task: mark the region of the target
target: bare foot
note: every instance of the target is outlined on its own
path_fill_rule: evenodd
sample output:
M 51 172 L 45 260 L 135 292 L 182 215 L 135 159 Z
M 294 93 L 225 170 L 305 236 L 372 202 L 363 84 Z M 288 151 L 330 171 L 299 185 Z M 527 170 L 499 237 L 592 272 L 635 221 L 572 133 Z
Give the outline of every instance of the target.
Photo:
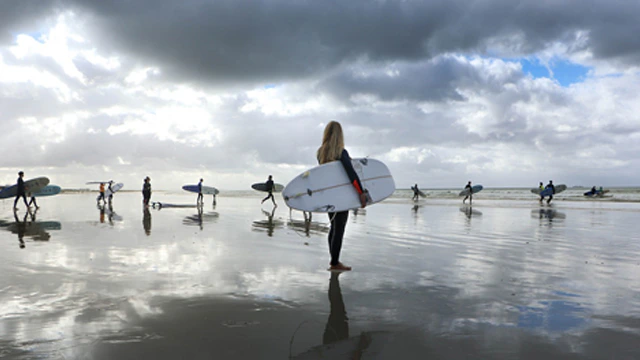
M 352 270 L 352 268 L 341 263 L 336 264 L 338 265 L 331 265 L 328 270 L 333 271 L 348 271 Z

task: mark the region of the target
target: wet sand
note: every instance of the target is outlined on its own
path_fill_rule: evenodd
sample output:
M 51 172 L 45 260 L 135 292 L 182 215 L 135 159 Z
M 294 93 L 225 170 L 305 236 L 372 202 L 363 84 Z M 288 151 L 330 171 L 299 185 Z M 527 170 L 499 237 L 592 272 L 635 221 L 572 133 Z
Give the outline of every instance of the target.
M 311 224 L 304 223 L 301 213 L 290 214 L 280 197 L 277 210 L 266 203 L 260 208 L 260 196 L 219 197 L 214 208 L 208 195 L 201 213 L 195 208 L 142 209 L 139 193 L 116 194 L 112 209 L 95 207 L 95 194 L 72 194 L 39 199 L 41 207 L 33 216 L 20 209 L 15 219 L 9 201 L 0 202 L 0 303 L 0 357 L 10 359 L 54 358 L 79 359 L 288 359 L 351 359 L 356 352 L 364 358 L 393 359 L 446 359 L 467 358 L 500 359 L 640 359 L 640 203 L 560 202 L 540 206 L 537 201 L 474 200 L 474 207 L 461 206 L 459 199 L 425 199 L 416 204 L 398 197 L 350 215 L 341 259 L 355 270 L 338 275 L 326 271 L 329 259 L 326 237 L 328 218 L 316 213 Z M 155 193 L 152 200 L 176 204 L 193 204 L 196 196 Z

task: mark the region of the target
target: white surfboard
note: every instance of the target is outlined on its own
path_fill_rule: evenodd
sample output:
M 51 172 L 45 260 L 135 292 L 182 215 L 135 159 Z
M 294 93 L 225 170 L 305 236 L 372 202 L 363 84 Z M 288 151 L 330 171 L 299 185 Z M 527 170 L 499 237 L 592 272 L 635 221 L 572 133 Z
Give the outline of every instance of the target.
M 285 203 L 291 208 L 298 210 L 310 212 L 334 212 L 360 208 L 361 206 L 358 194 L 351 183 L 343 166 L 340 161 L 333 161 L 313 168 L 299 175 L 286 185 L 282 193 Z M 378 160 L 365 158 L 352 159 L 353 167 L 361 181 L 364 190 L 368 192 L 368 204 L 373 204 L 381 201 L 392 195 L 395 190 L 394 180 L 387 166 Z
M 105 199 L 108 199 L 109 197 L 110 196 L 118 191 L 123 188 L 123 183 L 116 183 L 111 185 L 111 189 L 110 191 L 107 184 L 105 184 L 105 191 L 104 193 Z M 96 198 L 99 198 L 99 194 L 98 197 Z
M 37 192 L 49 184 L 49 179 L 45 177 L 39 177 L 37 178 L 31 179 L 24 182 L 25 188 L 25 192 L 28 193 L 33 192 Z M 4 188 L 0 193 L 0 199 L 15 197 L 17 193 L 17 185 L 13 185 Z

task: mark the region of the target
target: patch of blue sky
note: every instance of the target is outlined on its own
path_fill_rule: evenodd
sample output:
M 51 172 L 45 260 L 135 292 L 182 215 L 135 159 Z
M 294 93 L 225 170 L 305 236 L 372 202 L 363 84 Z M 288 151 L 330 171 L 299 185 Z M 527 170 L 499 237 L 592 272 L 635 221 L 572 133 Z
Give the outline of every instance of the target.
M 525 74 L 529 74 L 535 78 L 553 78 L 562 86 L 566 87 L 572 84 L 582 82 L 585 80 L 588 73 L 591 69 L 588 67 L 565 60 L 553 60 L 547 65 L 543 64 L 537 59 L 520 59 L 519 61 Z
M 41 43 L 45 42 L 44 36 L 43 38 L 44 32 L 13 32 L 12 35 L 14 39 L 18 37 L 20 35 L 26 35 Z
M 262 87 L 265 89 L 269 89 L 274 88 L 277 86 L 274 84 L 267 84 Z

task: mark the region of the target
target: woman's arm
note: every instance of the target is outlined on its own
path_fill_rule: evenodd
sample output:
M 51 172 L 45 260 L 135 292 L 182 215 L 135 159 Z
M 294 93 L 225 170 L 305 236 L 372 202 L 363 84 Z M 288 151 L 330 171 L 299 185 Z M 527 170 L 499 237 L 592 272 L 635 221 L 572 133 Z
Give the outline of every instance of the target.
M 340 160 L 347 173 L 348 176 L 353 186 L 360 196 L 360 200 L 363 209 L 366 205 L 366 194 L 364 193 L 364 189 L 360 180 L 352 165 L 351 158 L 348 153 L 346 149 L 343 149 Z

